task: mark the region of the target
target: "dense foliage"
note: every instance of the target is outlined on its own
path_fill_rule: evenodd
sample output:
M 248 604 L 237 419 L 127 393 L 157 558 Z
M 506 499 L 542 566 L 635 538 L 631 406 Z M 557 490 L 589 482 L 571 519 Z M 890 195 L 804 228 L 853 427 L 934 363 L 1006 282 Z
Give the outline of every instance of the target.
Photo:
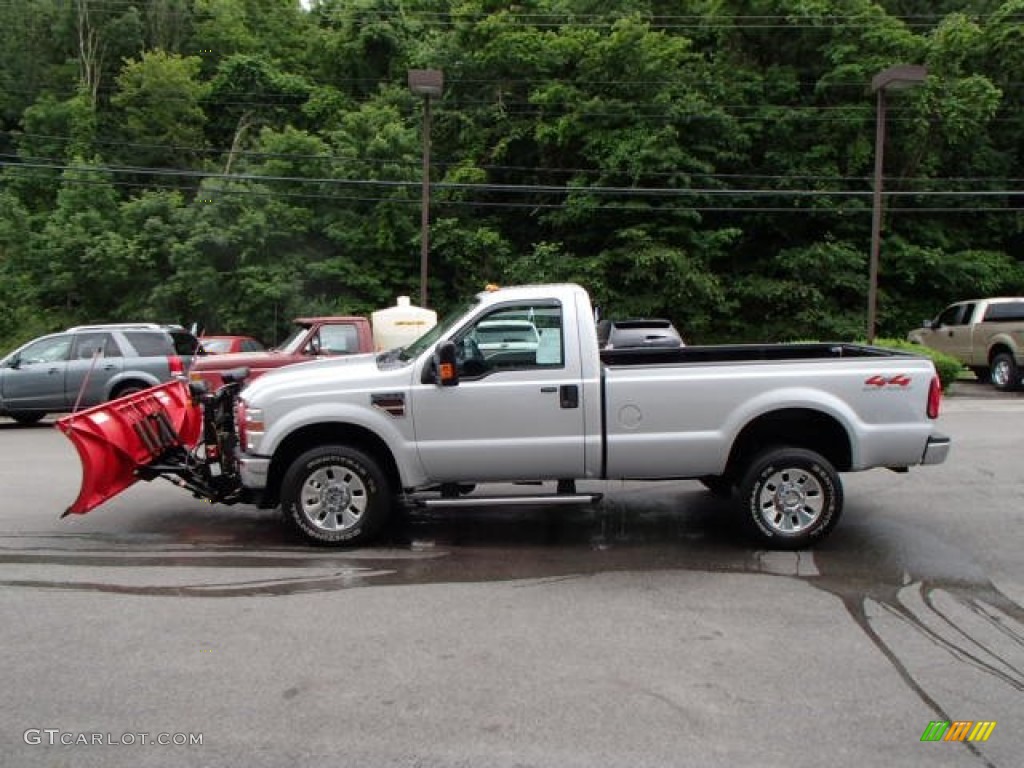
M 4 346 L 74 322 L 137 319 L 201 323 L 211 331 L 254 333 L 273 343 L 290 316 L 323 312 L 365 313 L 418 292 L 423 101 L 407 88 L 408 68 L 440 68 L 446 77 L 443 96 L 433 102 L 429 303 L 439 311 L 488 282 L 574 280 L 586 285 L 608 315 L 666 315 L 693 341 L 863 337 L 866 314 L 876 107 L 868 86 L 874 74 L 897 63 L 924 64 L 930 73 L 924 86 L 889 94 L 879 303 L 879 334 L 899 337 L 950 301 L 974 295 L 1024 292 L 1024 156 L 1024 0 L 674 0 L 163 0 L 0 0 L 0 339 Z

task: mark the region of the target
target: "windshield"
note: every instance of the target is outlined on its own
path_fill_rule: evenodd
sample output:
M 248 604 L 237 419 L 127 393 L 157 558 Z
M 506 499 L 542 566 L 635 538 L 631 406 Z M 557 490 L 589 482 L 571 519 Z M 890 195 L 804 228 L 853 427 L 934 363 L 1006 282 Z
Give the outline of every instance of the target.
M 300 344 L 304 339 L 308 331 L 308 326 L 298 325 L 289 337 L 275 349 L 288 354 L 296 354 L 301 352 Z
M 467 313 L 480 302 L 475 299 L 450 313 L 431 329 L 415 341 L 400 350 L 397 359 L 406 362 L 411 361 L 430 348 L 453 327 L 456 322 L 467 314 Z

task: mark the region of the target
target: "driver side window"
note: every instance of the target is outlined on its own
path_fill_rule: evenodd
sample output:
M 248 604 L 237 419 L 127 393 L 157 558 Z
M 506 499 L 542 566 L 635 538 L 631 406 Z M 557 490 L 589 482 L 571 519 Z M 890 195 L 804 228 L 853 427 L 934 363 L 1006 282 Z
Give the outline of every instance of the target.
M 944 326 L 953 326 L 960 325 L 964 323 L 963 317 L 965 314 L 964 310 L 967 308 L 963 305 L 953 305 L 945 309 L 939 316 L 937 320 L 937 325 L 941 327 Z
M 561 306 L 557 302 L 542 301 L 501 306 L 483 316 L 455 339 L 459 375 L 465 378 L 479 378 L 495 371 L 522 370 L 541 368 L 556 368 L 564 366 L 564 344 Z
M 71 345 L 71 339 L 67 336 L 60 336 L 39 341 L 25 347 L 19 355 L 19 362 L 24 365 L 67 361 Z

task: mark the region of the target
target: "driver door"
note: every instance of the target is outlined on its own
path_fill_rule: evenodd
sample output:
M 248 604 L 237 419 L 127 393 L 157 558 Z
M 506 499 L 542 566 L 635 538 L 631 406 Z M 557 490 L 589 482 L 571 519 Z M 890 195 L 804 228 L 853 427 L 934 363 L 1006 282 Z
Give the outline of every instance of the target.
M 62 411 L 65 406 L 65 377 L 72 338 L 68 333 L 40 339 L 26 346 L 9 361 L 4 373 L 3 391 L 5 407 L 11 410 Z
M 442 387 L 431 382 L 414 385 L 412 411 L 420 459 L 431 479 L 438 482 L 464 480 L 485 481 L 576 478 L 584 473 L 584 414 L 579 353 L 566 344 L 562 306 L 555 301 L 507 304 L 491 310 L 455 337 L 460 378 L 458 386 Z M 503 346 L 484 331 L 506 321 L 535 324 L 537 343 L 530 345 Z

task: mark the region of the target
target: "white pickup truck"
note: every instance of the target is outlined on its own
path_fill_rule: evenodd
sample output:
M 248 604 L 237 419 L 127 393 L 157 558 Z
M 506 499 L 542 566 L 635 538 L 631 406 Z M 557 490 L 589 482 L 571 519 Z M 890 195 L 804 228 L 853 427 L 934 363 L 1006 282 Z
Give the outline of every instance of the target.
M 273 371 L 243 387 L 234 410 L 237 439 L 217 439 L 211 426 L 204 437 L 173 439 L 168 428 L 153 429 L 149 447 L 131 446 L 140 458 L 133 474 L 148 479 L 161 475 L 216 501 L 248 501 L 268 508 L 281 504 L 286 520 L 310 542 L 333 545 L 363 543 L 379 531 L 400 498 L 429 505 L 570 504 L 594 502 L 594 495 L 575 492 L 578 479 L 700 479 L 714 492 L 735 496 L 751 529 L 768 547 L 800 548 L 819 540 L 837 524 L 844 502 L 839 472 L 885 467 L 895 470 L 945 461 L 951 441 L 934 430 L 942 392 L 932 362 L 922 357 L 855 344 L 772 344 L 599 351 L 591 302 L 580 286 L 564 284 L 499 289 L 483 293 L 410 346 L 388 352 L 317 361 Z M 82 453 L 88 489 L 68 512 L 86 512 L 111 494 L 103 454 L 87 456 L 72 430 L 64 428 Z M 537 329 L 536 343 L 479 346 L 477 329 L 527 322 Z M 473 487 L 482 482 L 551 482 L 551 492 L 486 496 Z M 196 475 L 197 457 L 216 471 Z M 220 418 L 222 436 L 232 431 L 231 419 Z M 89 422 L 88 444 L 98 444 Z M 117 433 L 139 433 L 136 424 Z

